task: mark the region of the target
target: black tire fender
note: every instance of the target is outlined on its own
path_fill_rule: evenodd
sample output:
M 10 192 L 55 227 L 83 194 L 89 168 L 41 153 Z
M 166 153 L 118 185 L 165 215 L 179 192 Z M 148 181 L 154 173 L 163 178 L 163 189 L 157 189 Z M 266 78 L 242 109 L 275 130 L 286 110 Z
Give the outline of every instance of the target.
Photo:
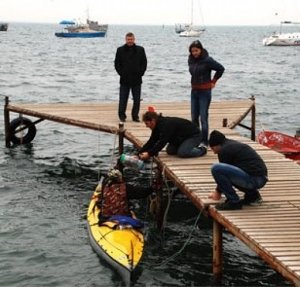
M 21 144 L 26 144 L 31 142 L 35 137 L 36 133 L 36 129 L 35 124 L 29 119 L 24 117 L 20 117 L 15 119 L 10 122 L 10 139 L 12 143 L 20 145 Z

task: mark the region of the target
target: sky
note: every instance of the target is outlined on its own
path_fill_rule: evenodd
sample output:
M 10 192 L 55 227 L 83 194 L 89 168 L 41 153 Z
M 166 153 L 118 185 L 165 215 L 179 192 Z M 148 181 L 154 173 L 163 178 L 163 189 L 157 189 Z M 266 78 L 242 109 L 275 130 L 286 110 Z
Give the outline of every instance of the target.
M 0 21 L 15 22 L 57 23 L 64 19 L 73 20 L 81 20 L 84 22 L 88 13 L 90 19 L 103 23 L 112 24 L 161 25 L 173 25 L 176 23 L 191 22 L 191 3 L 193 2 L 193 23 L 207 26 L 212 25 L 278 25 L 280 21 L 287 20 L 300 22 L 300 0 L 4 0 L 0 0 Z

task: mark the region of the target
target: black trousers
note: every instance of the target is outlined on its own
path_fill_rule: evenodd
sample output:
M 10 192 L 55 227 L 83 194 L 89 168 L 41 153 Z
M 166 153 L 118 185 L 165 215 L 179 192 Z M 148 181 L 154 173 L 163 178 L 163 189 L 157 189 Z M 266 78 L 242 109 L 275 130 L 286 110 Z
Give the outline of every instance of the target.
M 132 94 L 133 100 L 133 105 L 131 113 L 132 119 L 138 119 L 139 117 L 141 90 L 141 85 L 133 86 L 120 85 L 119 100 L 119 108 L 118 113 L 120 120 L 124 120 L 127 118 L 126 113 L 127 105 L 130 91 L 130 89 Z

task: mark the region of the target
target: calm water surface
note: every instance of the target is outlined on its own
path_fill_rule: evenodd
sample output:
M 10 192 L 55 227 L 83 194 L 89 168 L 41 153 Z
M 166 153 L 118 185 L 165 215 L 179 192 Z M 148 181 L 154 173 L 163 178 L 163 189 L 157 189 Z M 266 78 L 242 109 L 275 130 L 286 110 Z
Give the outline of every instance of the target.
M 0 211 L 0 286 L 122 286 L 120 279 L 91 249 L 87 235 L 85 216 L 91 194 L 98 180 L 100 171 L 107 170 L 115 160 L 116 149 L 114 136 L 48 122 L 38 124 L 38 133 L 31 145 L 4 148 L 3 108 L 0 113 Z M 187 49 L 192 39 L 180 38 L 174 31 L 174 27 L 146 26 L 110 26 L 107 37 L 102 39 L 61 39 L 54 37 L 57 25 L 27 24 L 11 24 L 8 32 L 0 34 L 1 57 L 0 62 L 0 96 L 9 96 L 12 102 L 30 102 L 41 103 L 118 101 L 118 77 L 113 67 L 116 48 L 123 44 L 125 32 L 132 31 L 136 34 L 137 42 L 145 47 L 149 63 L 143 86 L 143 97 L 145 101 L 168 101 L 189 100 L 189 75 L 187 69 Z M 135 286 L 292 286 L 263 262 L 249 249 L 229 234 L 224 235 L 224 277 L 220 284 L 215 283 L 212 276 L 212 223 L 201 215 L 196 229 L 192 229 L 199 213 L 189 201 L 179 194 L 172 200 L 163 237 L 159 235 L 151 218 L 146 211 L 146 201 L 134 202 L 140 217 L 146 221 L 146 244 L 145 253 L 134 282 Z M 209 27 L 200 39 L 211 55 L 225 66 L 226 71 L 213 93 L 214 100 L 243 99 L 255 96 L 257 104 L 257 129 L 265 128 L 282 131 L 293 135 L 299 126 L 300 60 L 300 47 L 264 47 L 261 43 L 262 38 L 273 31 L 275 27 Z M 150 179 L 146 172 L 134 178 L 128 173 L 129 179 L 145 183 Z M 193 230 L 193 234 L 185 249 L 178 257 L 172 259 L 172 255 L 182 247 Z M 249 136 L 247 132 L 241 131 L 244 135 Z M 128 143 L 128 152 L 132 150 Z

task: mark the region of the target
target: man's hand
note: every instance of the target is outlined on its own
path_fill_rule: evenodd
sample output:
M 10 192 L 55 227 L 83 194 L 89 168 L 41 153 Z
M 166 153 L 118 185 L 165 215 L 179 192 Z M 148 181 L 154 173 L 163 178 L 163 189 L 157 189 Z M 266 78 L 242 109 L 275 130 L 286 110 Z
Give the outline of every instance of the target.
M 147 160 L 151 157 L 150 156 L 148 152 L 144 152 L 139 154 L 139 158 L 142 160 Z
M 215 190 L 215 191 L 211 193 L 208 197 L 210 199 L 216 200 L 220 200 L 221 198 L 221 193 L 219 191 Z

